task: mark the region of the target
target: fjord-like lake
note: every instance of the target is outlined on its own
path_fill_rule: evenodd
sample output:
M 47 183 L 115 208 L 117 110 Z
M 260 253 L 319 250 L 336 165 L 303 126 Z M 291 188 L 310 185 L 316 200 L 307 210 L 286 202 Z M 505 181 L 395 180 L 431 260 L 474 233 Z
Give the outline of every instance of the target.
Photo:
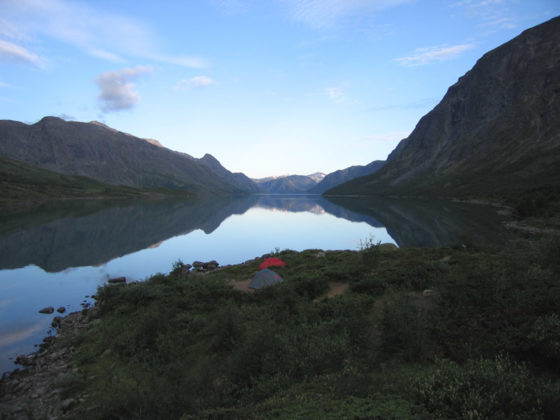
M 157 273 L 168 273 L 177 260 L 184 262 L 217 260 L 221 265 L 236 264 L 277 250 L 334 249 L 357 250 L 367 240 L 393 243 L 399 246 L 437 246 L 468 242 L 480 244 L 500 244 L 508 236 L 495 209 L 487 206 L 446 202 L 351 198 L 326 199 L 319 196 L 291 196 L 272 195 L 181 201 L 127 202 L 74 202 L 45 206 L 25 212 L 2 217 L 0 221 L 0 373 L 15 369 L 13 361 L 17 355 L 30 353 L 51 330 L 52 318 L 58 314 L 47 315 L 38 313 L 40 309 L 49 306 L 66 308 L 67 313 L 82 309 L 82 304 L 92 304 L 91 295 L 110 278 L 125 276 L 128 281 L 143 280 Z

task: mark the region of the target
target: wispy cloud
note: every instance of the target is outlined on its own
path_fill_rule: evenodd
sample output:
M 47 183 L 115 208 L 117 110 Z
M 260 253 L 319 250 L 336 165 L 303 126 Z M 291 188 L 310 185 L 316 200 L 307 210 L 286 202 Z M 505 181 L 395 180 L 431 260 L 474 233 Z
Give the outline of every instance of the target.
M 295 20 L 305 23 L 318 28 L 325 27 L 329 27 L 337 23 L 344 18 L 355 16 L 363 16 L 411 2 L 411 0 L 278 0 L 287 7 L 291 17 Z
M 122 62 L 126 56 L 164 62 L 187 67 L 200 67 L 203 62 L 200 58 L 191 57 L 184 53 L 174 54 L 166 54 L 161 51 L 157 35 L 153 33 L 148 23 L 121 14 L 111 13 L 82 2 L 65 0 L 2 0 L 3 21 L 9 26 L 1 32 L 14 36 L 38 38 L 45 36 L 81 49 L 84 53 L 113 62 Z
M 211 78 L 202 74 L 201 76 L 196 76 L 191 78 L 183 79 L 179 80 L 174 87 L 174 90 L 182 91 L 189 90 L 196 88 L 202 88 L 217 84 L 217 82 Z
M 36 67 L 40 68 L 44 68 L 44 61 L 40 57 L 23 47 L 7 41 L 0 40 L 0 60 L 5 61 L 21 64 L 29 64 Z
M 461 45 L 449 46 L 439 46 L 420 48 L 416 49 L 412 55 L 398 58 L 396 59 L 401 65 L 409 67 L 420 66 L 428 64 L 437 61 L 443 61 L 453 59 L 465 51 L 474 48 L 475 44 L 459 44 Z
M 480 20 L 480 26 L 494 31 L 502 29 L 512 29 L 517 27 L 518 16 L 515 16 L 509 6 L 510 1 L 504 0 L 463 0 L 450 4 L 450 8 L 461 10 L 468 18 Z
M 146 55 L 146 59 L 147 58 L 164 63 L 172 64 L 185 67 L 192 68 L 203 68 L 208 67 L 207 61 L 202 59 L 198 57 L 188 56 L 180 56 L 182 55 L 173 56 L 157 54 L 150 54 Z
M 329 98 L 333 100 L 333 101 L 340 102 L 344 100 L 345 98 L 345 92 L 343 88 L 341 87 L 330 87 L 325 89 L 325 91 Z
M 125 59 L 113 53 L 97 48 L 95 48 L 89 51 L 90 56 L 91 55 L 105 60 L 117 63 L 122 63 L 126 61 Z
M 111 71 L 102 73 L 94 80 L 101 90 L 99 97 L 102 111 L 107 112 L 116 111 L 133 108 L 140 98 L 134 90 L 135 87 L 134 82 L 140 74 L 151 73 L 152 70 L 150 66 L 138 66 L 134 68 L 126 68 L 116 71 Z

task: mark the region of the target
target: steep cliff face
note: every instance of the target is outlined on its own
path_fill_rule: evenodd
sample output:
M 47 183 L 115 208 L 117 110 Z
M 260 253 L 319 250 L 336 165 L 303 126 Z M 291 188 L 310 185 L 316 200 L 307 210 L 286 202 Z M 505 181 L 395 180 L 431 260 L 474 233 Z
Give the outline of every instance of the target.
M 13 121 L 0 121 L 0 155 L 12 159 L 41 168 L 64 174 L 81 175 L 112 184 L 140 187 L 160 187 L 182 189 L 198 192 L 208 191 L 221 192 L 238 192 L 238 188 L 215 174 L 200 162 L 187 154 L 176 152 L 97 123 L 68 122 L 54 117 L 46 117 L 35 124 L 29 125 Z
M 484 55 L 472 69 L 451 86 L 441 102 L 419 121 L 414 131 L 390 154 L 384 167 L 373 175 L 353 181 L 328 191 L 337 194 L 357 193 L 374 194 L 420 194 L 457 195 L 509 193 L 535 187 L 560 185 L 560 16 L 524 32 L 519 36 Z

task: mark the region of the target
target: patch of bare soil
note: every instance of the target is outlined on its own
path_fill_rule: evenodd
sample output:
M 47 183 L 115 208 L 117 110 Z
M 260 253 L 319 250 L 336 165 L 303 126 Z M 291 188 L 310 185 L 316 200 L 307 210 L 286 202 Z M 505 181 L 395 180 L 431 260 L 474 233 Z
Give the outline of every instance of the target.
M 251 289 L 248 287 L 251 280 L 249 279 L 250 280 L 232 282 L 233 287 L 235 290 L 239 290 L 245 292 L 254 292 L 254 289 Z

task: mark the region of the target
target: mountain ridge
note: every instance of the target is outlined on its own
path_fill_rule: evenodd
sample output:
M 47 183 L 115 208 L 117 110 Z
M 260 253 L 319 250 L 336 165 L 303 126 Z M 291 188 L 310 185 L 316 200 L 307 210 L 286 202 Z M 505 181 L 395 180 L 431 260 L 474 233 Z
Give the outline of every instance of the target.
M 384 167 L 376 173 L 344 184 L 327 191 L 327 194 L 376 194 L 464 196 L 513 194 L 517 191 L 560 184 L 560 119 L 560 22 L 560 16 L 527 30 L 518 36 L 483 55 L 472 68 L 451 87 L 438 105 L 421 119 L 409 137 L 403 140 L 389 156 Z
M 229 180 L 216 174 L 200 161 L 187 154 L 171 150 L 151 142 L 111 128 L 101 123 L 87 123 L 63 120 L 59 118 L 48 116 L 31 125 L 9 120 L 0 120 L 0 155 L 29 165 L 63 174 L 85 176 L 108 184 L 147 188 L 159 187 L 184 190 L 200 193 L 236 193 L 245 192 L 234 185 L 235 181 Z

